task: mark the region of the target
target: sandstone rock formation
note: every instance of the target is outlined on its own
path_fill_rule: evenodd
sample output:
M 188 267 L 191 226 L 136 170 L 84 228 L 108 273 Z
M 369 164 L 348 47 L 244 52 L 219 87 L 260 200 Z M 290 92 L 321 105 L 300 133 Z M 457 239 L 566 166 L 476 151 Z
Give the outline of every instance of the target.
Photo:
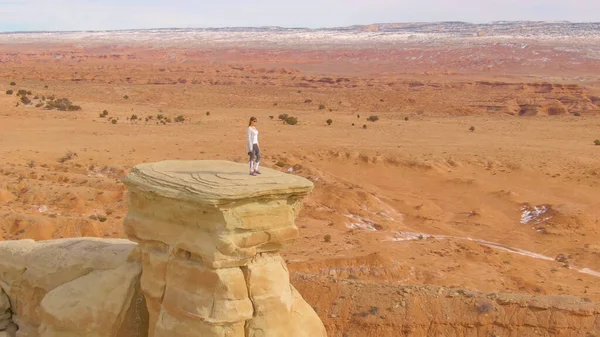
M 288 270 L 278 252 L 282 245 L 296 238 L 298 231 L 293 221 L 300 209 L 303 197 L 313 189 L 312 183 L 302 178 L 267 169 L 258 177 L 249 176 L 245 165 L 222 161 L 168 161 L 136 166 L 124 180 L 129 190 L 129 212 L 125 220 L 125 232 L 130 239 L 139 243 L 143 271 L 140 287 L 146 298 L 149 314 L 149 337 L 203 336 L 276 337 L 280 336 L 317 337 L 326 335 L 324 327 L 314 310 L 307 304 L 289 282 Z
M 88 238 L 41 241 L 25 240 L 0 242 L 0 337 L 62 337 L 229 336 L 252 337 L 287 336 L 310 337 L 326 336 L 325 328 L 314 311 L 290 284 L 287 266 L 278 253 L 283 244 L 296 238 L 298 231 L 293 221 L 300 208 L 303 197 L 312 190 L 313 184 L 302 178 L 265 169 L 260 177 L 248 176 L 244 165 L 219 161 L 196 161 L 192 162 L 164 162 L 137 166 L 124 180 L 130 190 L 130 210 L 125 222 L 127 235 L 140 244 L 127 240 L 107 240 Z
M 32 240 L 8 241 L 0 242 L 0 285 L 10 302 L 8 307 L 0 294 L 0 311 L 12 313 L 11 319 L 7 321 L 8 315 L 0 315 L 0 330 L 11 336 L 23 337 L 50 336 L 131 337 L 144 336 L 142 326 L 146 324 L 147 314 L 142 297 L 138 290 L 141 267 L 139 262 L 127 260 L 130 254 L 136 247 L 136 243 L 126 240 L 106 240 L 91 238 L 79 238 L 36 242 Z M 19 327 L 15 334 L 16 326 L 12 322 Z

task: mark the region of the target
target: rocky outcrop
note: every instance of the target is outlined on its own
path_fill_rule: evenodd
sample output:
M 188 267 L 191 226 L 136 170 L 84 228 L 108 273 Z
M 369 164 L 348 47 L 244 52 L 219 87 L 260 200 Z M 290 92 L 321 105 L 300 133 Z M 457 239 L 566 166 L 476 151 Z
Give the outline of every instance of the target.
M 130 254 L 136 247 L 136 243 L 126 240 L 106 240 L 91 238 L 78 238 L 36 242 L 32 240 L 8 241 L 0 242 L 0 286 L 9 299 L 12 321 L 18 326 L 17 337 L 56 336 L 124 337 L 145 335 L 139 333 L 147 315 L 142 297 L 138 290 L 141 271 L 141 263 L 128 259 Z M 128 328 L 134 322 L 141 322 L 139 327 Z M 14 326 L 6 331 L 12 337 Z M 0 311 L 3 302 L 0 296 Z
M 160 337 L 197 336 L 276 337 L 280 336 L 317 337 L 326 335 L 324 327 L 315 312 L 289 283 L 289 274 L 285 263 L 279 255 L 281 247 L 297 237 L 298 230 L 293 221 L 300 209 L 303 197 L 313 189 L 312 183 L 300 177 L 284 174 L 265 168 L 261 176 L 248 176 L 246 165 L 220 161 L 167 161 L 136 166 L 124 180 L 129 190 L 129 212 L 125 220 L 126 236 L 139 243 L 143 271 L 141 282 L 141 289 L 147 301 L 149 316 L 149 336 Z
M 325 328 L 314 311 L 290 284 L 288 269 L 278 252 L 284 244 L 296 238 L 298 234 L 294 219 L 300 209 L 303 197 L 313 189 L 312 183 L 302 178 L 267 169 L 259 177 L 249 176 L 244 165 L 221 161 L 169 161 L 136 166 L 124 181 L 130 190 L 129 201 L 130 207 L 125 222 L 126 233 L 134 241 L 85 238 L 34 242 L 30 240 L 0 242 L 0 334 L 12 337 L 125 337 L 166 336 L 313 337 L 326 336 Z

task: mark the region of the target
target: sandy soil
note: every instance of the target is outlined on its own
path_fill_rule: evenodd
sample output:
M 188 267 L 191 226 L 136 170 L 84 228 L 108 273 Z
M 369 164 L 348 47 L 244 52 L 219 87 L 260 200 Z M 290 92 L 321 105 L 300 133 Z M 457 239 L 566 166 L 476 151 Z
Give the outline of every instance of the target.
M 4 61 L 0 71 L 0 239 L 45 239 L 80 236 L 123 237 L 121 222 L 127 211 L 125 189 L 119 180 L 137 163 L 170 159 L 223 159 L 245 162 L 245 127 L 250 116 L 257 116 L 265 165 L 313 180 L 316 190 L 307 200 L 297 221 L 301 237 L 283 252 L 292 272 L 389 284 L 450 286 L 489 292 L 511 292 L 529 294 L 568 294 L 600 301 L 600 147 L 593 144 L 600 136 L 600 101 L 597 82 L 576 83 L 570 80 L 548 82 L 519 78 L 520 68 L 507 75 L 466 74 L 429 76 L 418 72 L 403 75 L 373 74 L 342 63 L 329 75 L 321 71 L 336 55 L 312 64 L 295 59 L 271 60 L 264 70 L 236 54 L 212 63 L 214 55 L 190 57 L 190 51 L 175 50 L 170 53 L 187 53 L 190 62 L 171 64 L 157 52 L 115 59 L 75 58 L 57 59 L 27 56 L 22 47 L 2 46 Z M 84 109 L 71 112 L 52 111 L 33 106 L 44 96 L 66 97 Z M 17 104 L 18 96 L 4 94 L 5 90 L 31 90 L 32 105 Z M 298 117 L 299 123 L 291 127 L 277 119 L 283 113 Z M 186 121 L 162 124 L 156 120 L 159 113 L 171 119 L 182 115 Z M 553 68 L 542 75 L 548 78 L 560 76 Z M 374 123 L 365 119 L 374 114 L 380 118 Z

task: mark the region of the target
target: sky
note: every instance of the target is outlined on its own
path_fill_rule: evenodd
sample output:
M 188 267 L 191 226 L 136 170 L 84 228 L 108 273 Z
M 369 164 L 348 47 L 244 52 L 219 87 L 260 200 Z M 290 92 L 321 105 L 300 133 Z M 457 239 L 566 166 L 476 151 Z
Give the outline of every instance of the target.
M 157 28 L 224 27 L 245 27 L 268 26 L 320 28 L 379 23 L 408 22 L 461 21 L 479 23 L 495 21 L 515 21 L 519 20 L 540 21 L 600 22 L 600 0 L 389 0 L 195 0 L 0 0 L 0 32 L 15 31 L 35 31 L 104 30 Z

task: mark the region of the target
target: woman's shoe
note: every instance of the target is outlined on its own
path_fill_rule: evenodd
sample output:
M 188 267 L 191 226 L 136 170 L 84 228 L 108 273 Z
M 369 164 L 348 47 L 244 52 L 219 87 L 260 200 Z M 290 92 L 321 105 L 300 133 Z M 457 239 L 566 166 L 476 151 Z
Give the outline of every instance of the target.
M 258 171 L 254 171 L 255 174 L 263 174 L 261 172 L 257 170 Z
M 249 175 L 254 176 L 257 174 L 254 172 L 250 172 Z

